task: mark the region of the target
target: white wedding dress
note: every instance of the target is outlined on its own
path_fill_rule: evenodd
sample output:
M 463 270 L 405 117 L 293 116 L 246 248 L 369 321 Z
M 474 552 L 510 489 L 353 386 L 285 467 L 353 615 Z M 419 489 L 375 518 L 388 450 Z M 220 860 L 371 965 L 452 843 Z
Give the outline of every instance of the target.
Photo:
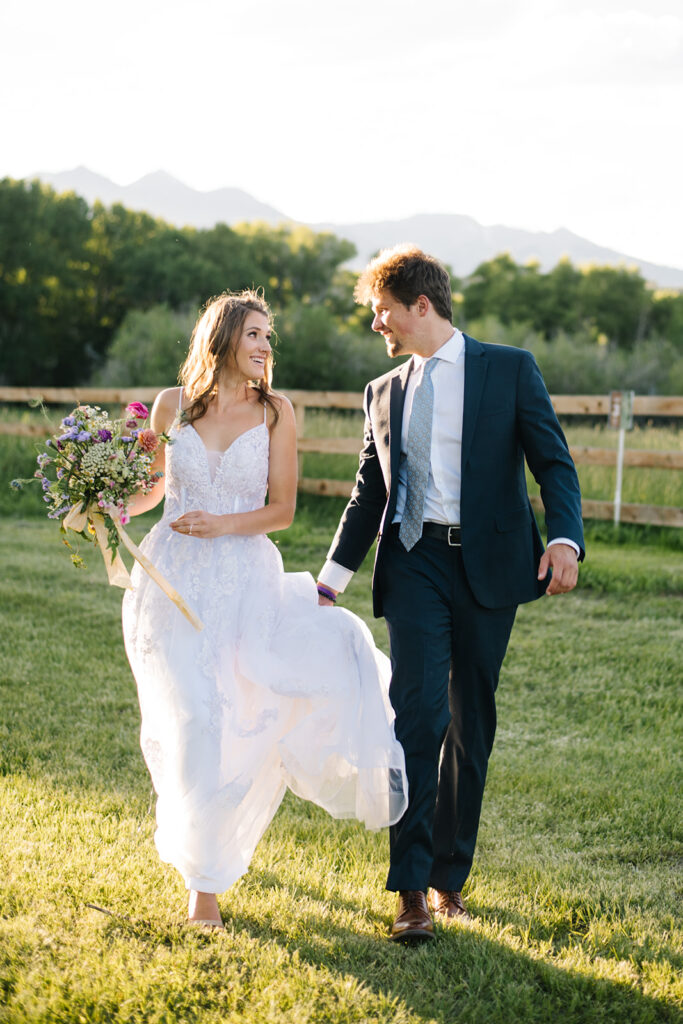
M 287 787 L 338 817 L 356 817 L 372 829 L 398 821 L 408 804 L 403 751 L 395 737 L 388 693 L 389 659 L 376 649 L 366 624 L 347 610 L 318 606 L 315 582 L 308 573 L 284 573 L 279 551 L 265 535 L 194 538 L 171 531 L 169 524 L 185 511 L 200 509 L 213 513 L 241 513 L 263 507 L 267 488 L 270 436 L 265 422 L 238 437 L 224 453 L 211 453 L 192 426 L 173 427 L 166 455 L 166 491 L 164 515 L 142 542 L 142 549 L 200 617 L 206 628 L 198 633 L 163 592 L 136 564 L 132 575 L 134 587 L 123 598 L 123 624 L 126 649 L 137 684 L 142 718 L 141 745 L 158 796 L 156 842 L 161 858 L 179 869 L 188 888 L 206 892 L 222 892 L 246 871 L 259 840 L 275 814 Z

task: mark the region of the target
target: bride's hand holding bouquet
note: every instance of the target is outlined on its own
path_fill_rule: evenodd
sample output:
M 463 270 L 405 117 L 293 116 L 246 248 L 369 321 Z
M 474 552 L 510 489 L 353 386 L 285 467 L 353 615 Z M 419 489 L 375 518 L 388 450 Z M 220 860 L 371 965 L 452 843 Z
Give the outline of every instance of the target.
M 44 450 L 39 453 L 34 477 L 43 488 L 48 518 L 59 520 L 64 544 L 70 548 L 73 564 L 80 568 L 85 564 L 79 553 L 73 549 L 67 538 L 67 530 L 72 530 L 101 548 L 110 584 L 124 587 L 131 587 L 130 576 L 117 550 L 122 543 L 193 624 L 201 630 L 202 624 L 181 598 L 131 540 L 124 528 L 130 519 L 129 508 L 133 498 L 152 494 L 164 475 L 156 467 L 164 444 L 172 443 L 167 433 L 158 433 L 146 424 L 150 412 L 142 402 L 133 402 L 126 407 L 124 418 L 111 419 L 107 411 L 93 405 L 79 405 L 61 421 L 60 430 L 47 439 Z M 17 481 L 11 483 L 17 488 L 30 481 Z
M 155 454 L 160 445 L 168 442 L 168 436 L 143 426 L 149 415 L 147 407 L 138 401 L 126 407 L 124 418 L 110 419 L 109 414 L 97 406 L 79 405 L 61 421 L 61 430 L 47 440 L 45 450 L 38 455 L 38 468 L 34 475 L 42 485 L 49 518 L 60 520 L 63 533 L 68 527 L 99 544 L 93 522 L 104 525 L 113 563 L 121 540 L 119 528 L 129 521 L 128 505 L 135 494 L 149 494 L 163 474 L 154 471 Z M 72 559 L 76 565 L 82 565 L 82 559 L 74 552 Z

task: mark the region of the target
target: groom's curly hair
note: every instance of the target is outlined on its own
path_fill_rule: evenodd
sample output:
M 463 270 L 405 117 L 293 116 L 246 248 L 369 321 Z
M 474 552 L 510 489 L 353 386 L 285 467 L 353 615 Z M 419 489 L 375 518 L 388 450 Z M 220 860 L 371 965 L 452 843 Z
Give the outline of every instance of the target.
M 380 291 L 387 290 L 399 301 L 409 309 L 421 294 L 429 299 L 438 315 L 452 323 L 452 297 L 449 273 L 441 263 L 412 244 L 405 243 L 380 251 L 361 273 L 354 290 L 354 298 L 358 304 L 369 305 Z

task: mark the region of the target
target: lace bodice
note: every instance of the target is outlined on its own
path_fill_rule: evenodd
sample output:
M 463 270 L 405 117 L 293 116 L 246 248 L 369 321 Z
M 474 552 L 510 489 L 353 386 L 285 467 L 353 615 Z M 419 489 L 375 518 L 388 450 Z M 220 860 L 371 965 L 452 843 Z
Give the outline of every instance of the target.
M 176 518 L 188 509 L 201 509 L 214 514 L 244 512 L 263 507 L 267 490 L 269 458 L 269 434 L 265 421 L 241 434 L 219 458 L 213 479 L 207 450 L 200 436 L 192 425 L 180 426 L 175 423 L 170 432 L 171 441 L 166 450 L 166 477 L 164 519 Z

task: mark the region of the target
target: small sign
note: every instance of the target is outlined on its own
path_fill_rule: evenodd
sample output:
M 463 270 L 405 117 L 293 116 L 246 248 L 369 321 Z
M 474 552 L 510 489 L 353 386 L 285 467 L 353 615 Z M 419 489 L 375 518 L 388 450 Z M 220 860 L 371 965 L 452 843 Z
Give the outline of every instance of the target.
M 633 430 L 633 403 L 635 395 L 635 391 L 612 391 L 610 394 L 610 404 L 608 418 L 608 426 L 612 429 L 616 429 Z

